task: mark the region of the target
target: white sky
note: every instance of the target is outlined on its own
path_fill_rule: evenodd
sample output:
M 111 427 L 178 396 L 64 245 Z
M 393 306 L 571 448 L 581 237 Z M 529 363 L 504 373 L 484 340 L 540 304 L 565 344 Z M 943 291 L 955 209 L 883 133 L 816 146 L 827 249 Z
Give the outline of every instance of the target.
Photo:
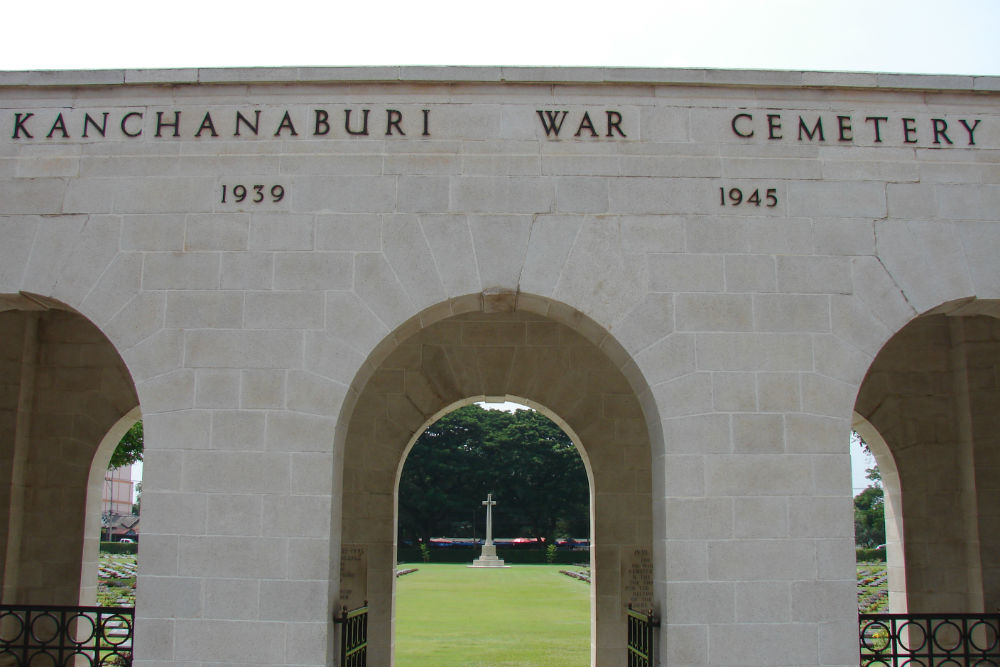
M 821 2 L 817 0 L 607 0 L 471 2 L 467 0 L 273 1 L 180 0 L 143 2 L 57 0 L 45 3 L 8 1 L 3 8 L 4 38 L 0 42 L 0 70 L 265 66 L 421 65 L 558 65 L 796 69 L 1000 75 L 1000 0 L 873 0 L 866 2 Z
M 493 410 L 502 410 L 508 412 L 515 412 L 518 410 L 533 410 L 529 407 L 515 402 L 506 401 L 506 402 L 495 403 L 479 402 L 476 404 L 484 409 Z
M 852 441 L 850 445 L 851 451 L 852 475 L 852 482 L 853 492 L 855 495 L 866 488 L 872 485 L 872 482 L 866 478 L 866 471 L 875 465 L 875 461 L 873 457 L 862 449 L 860 445 L 860 441 Z

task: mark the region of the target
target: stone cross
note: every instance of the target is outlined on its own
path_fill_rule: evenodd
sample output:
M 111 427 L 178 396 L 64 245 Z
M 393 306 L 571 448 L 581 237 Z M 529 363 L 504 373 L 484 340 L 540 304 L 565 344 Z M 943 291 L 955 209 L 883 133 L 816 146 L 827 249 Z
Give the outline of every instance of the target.
M 486 507 L 486 540 L 482 547 L 481 555 L 473 561 L 470 567 L 489 567 L 493 568 L 502 567 L 507 567 L 502 559 L 498 558 L 492 536 L 492 507 L 497 504 L 490 492 L 486 501 L 482 501 L 482 505 Z
M 487 510 L 486 517 L 486 545 L 493 545 L 492 536 L 492 507 L 496 505 L 496 501 L 492 499 L 492 493 L 489 493 L 487 500 L 482 501 L 482 505 L 486 506 Z

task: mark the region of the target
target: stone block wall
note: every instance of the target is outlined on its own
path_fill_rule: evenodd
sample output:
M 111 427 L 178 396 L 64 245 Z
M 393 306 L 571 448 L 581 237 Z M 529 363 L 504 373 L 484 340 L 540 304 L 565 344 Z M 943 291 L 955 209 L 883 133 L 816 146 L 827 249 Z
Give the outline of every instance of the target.
M 60 465 L 82 471 L 88 457 L 72 443 L 100 439 L 136 404 L 116 398 L 134 390 L 147 430 L 136 665 L 325 665 L 334 660 L 331 615 L 340 598 L 342 547 L 370 544 L 369 586 L 379 662 L 391 655 L 393 493 L 397 466 L 415 432 L 447 406 L 479 397 L 520 396 L 550 410 L 576 432 L 594 475 L 596 562 L 613 576 L 596 575 L 594 664 L 624 662 L 618 630 L 622 549 L 634 538 L 652 550 L 654 603 L 664 617 L 659 660 L 668 665 L 852 665 L 857 657 L 847 438 L 855 411 L 881 431 L 899 466 L 910 607 L 993 599 L 993 568 L 968 564 L 990 560 L 992 465 L 993 348 L 981 332 L 1000 298 L 997 82 L 992 79 L 786 72 L 389 68 L 0 74 L 0 293 L 17 315 L 2 314 L 0 424 L 15 422 L 15 389 L 26 297 L 55 301 L 106 338 L 127 372 L 87 376 L 68 359 L 38 373 L 48 417 L 36 436 L 61 439 Z M 960 506 L 953 521 L 929 516 L 938 536 L 911 532 L 930 506 L 924 496 Z M 72 410 L 74 434 L 42 433 L 65 421 L 55 409 Z M 950 471 L 961 485 L 934 478 L 928 454 Z M 954 557 L 947 564 L 929 559 L 935 539 Z M 947 593 L 918 583 L 947 571 Z M 0 499 L 18 494 L 17 481 L 0 479 Z M 7 452 L 32 442 L 22 435 L 0 441 Z

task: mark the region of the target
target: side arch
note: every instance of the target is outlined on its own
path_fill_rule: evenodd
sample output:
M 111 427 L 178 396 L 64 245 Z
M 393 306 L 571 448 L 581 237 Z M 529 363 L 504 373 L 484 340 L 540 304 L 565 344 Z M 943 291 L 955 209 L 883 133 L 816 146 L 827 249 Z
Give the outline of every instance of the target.
M 112 446 L 113 429 L 138 408 L 138 396 L 129 371 L 112 343 L 91 321 L 66 305 L 48 298 L 22 295 L 3 296 L 0 301 L 8 307 L 0 313 L 0 384 L 4 389 L 0 403 L 1 456 L 4 461 L 0 513 L 5 551 L 3 563 L 3 602 L 23 604 L 77 604 L 90 601 L 96 590 L 86 577 L 96 572 L 97 532 L 93 530 L 95 517 L 88 516 L 95 492 L 99 506 L 101 482 L 94 483 L 94 474 L 103 475 L 99 452 Z
M 896 466 L 898 489 L 894 493 L 886 483 L 902 544 L 900 559 L 905 569 L 893 585 L 897 593 L 905 591 L 905 609 L 909 612 L 978 612 L 995 609 L 1000 600 L 1000 569 L 995 564 L 1000 542 L 996 536 L 1000 518 L 995 499 L 1000 489 L 1000 373 L 1000 320 L 995 315 L 998 301 L 982 299 L 958 299 L 938 305 L 900 327 L 874 357 L 857 394 L 855 423 L 867 429 L 875 453 L 883 441 Z M 898 599 L 893 607 L 903 608 Z

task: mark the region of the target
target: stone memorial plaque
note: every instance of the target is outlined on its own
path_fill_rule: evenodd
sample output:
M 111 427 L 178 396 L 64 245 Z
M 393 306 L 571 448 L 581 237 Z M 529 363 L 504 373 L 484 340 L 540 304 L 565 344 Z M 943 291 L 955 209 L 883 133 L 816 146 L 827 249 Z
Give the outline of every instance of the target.
M 367 589 L 367 551 L 364 546 L 354 545 L 343 545 L 341 552 L 340 591 L 340 599 L 338 606 L 346 606 L 350 609 L 354 609 L 363 605 L 368 598 Z
M 621 576 L 623 592 L 623 603 L 632 605 L 635 609 L 644 611 L 653 608 L 653 564 L 651 552 L 648 548 L 637 548 L 623 555 L 621 566 Z

